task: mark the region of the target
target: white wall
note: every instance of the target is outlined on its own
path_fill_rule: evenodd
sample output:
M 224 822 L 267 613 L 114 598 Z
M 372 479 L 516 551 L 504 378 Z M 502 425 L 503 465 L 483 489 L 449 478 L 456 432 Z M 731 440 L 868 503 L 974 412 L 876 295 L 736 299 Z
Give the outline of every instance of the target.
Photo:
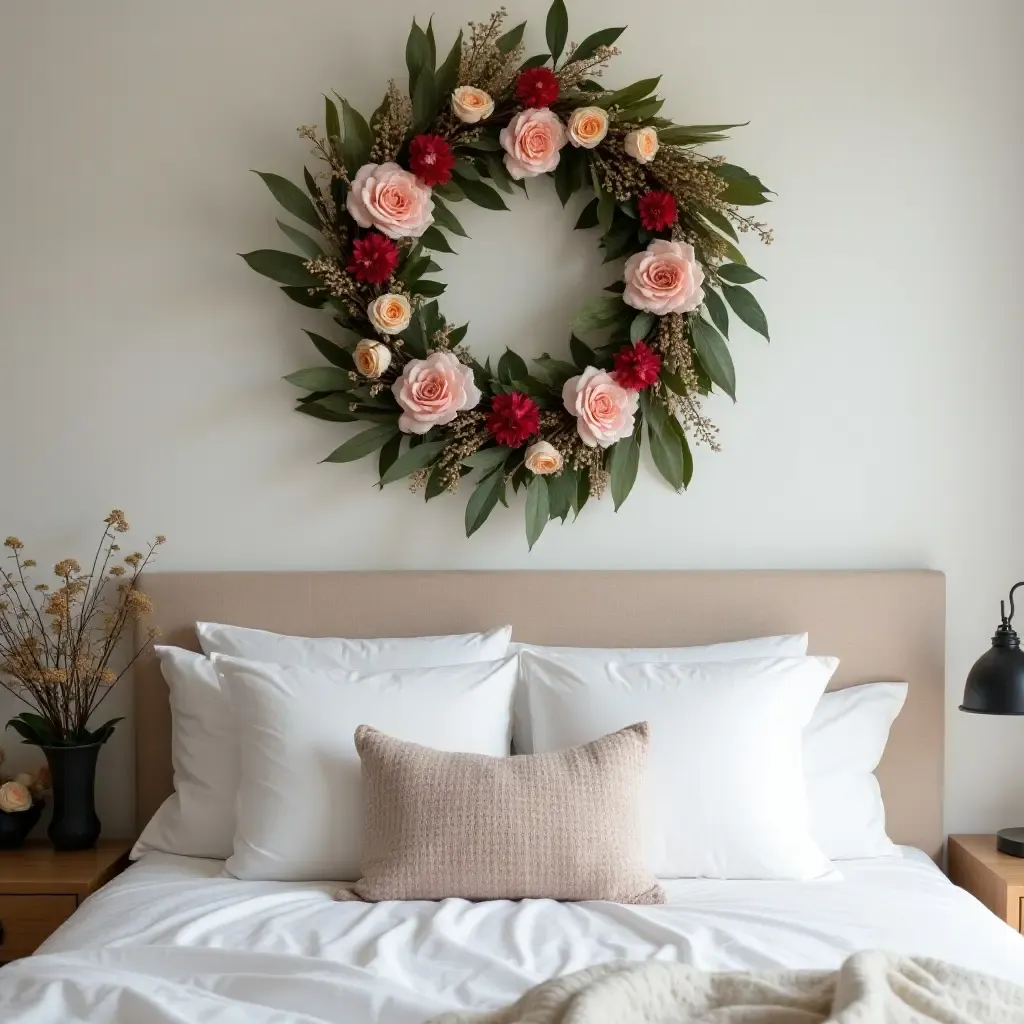
M 1017 247 L 1024 209 L 1020 180 L 1024 7 L 1016 0 L 909 0 L 631 3 L 602 0 L 574 3 L 573 36 L 629 20 L 613 81 L 620 84 L 661 70 L 670 113 L 682 121 L 752 120 L 726 150 L 777 189 L 775 247 L 749 255 L 770 282 L 759 290 L 774 330 L 771 347 L 749 332 L 735 337 L 740 402 L 715 401 L 725 452 L 699 455 L 692 491 L 677 498 L 645 470 L 623 511 L 592 506 L 575 526 L 551 529 L 529 556 L 519 513 L 498 515 L 470 542 L 462 536 L 463 497 L 423 504 L 397 488 L 377 494 L 370 466 L 319 467 L 340 430 L 294 415 L 282 374 L 319 360 L 299 330 L 317 323 L 249 270 L 234 253 L 279 243 L 273 201 L 248 167 L 298 176 L 304 151 L 292 128 L 321 117 L 320 93 L 335 87 L 365 111 L 375 105 L 390 75 L 404 76 L 404 41 L 410 17 L 431 7 L 405 0 L 365 4 L 328 0 L 0 1 L 0 482 L 0 529 L 36 542 L 45 558 L 79 550 L 109 506 L 123 506 L 142 532 L 168 534 L 164 568 L 673 567 L 933 567 L 949 575 L 947 829 L 965 831 L 1024 821 L 1024 723 L 956 714 L 965 671 L 987 645 L 1001 595 L 1024 571 L 1020 315 Z M 597 270 L 597 258 L 540 184 L 509 215 L 463 210 L 473 240 L 462 242 L 446 309 L 473 320 L 477 349 L 498 351 L 508 342 L 526 356 L 564 345 L 566 317 L 584 294 L 580 271 Z M 101 812 L 111 831 L 126 829 L 131 811 L 128 730 L 104 753 Z M 457 0 L 435 4 L 441 40 L 488 5 Z M 540 49 L 544 0 L 518 0 L 514 13 L 532 18 L 529 50 Z

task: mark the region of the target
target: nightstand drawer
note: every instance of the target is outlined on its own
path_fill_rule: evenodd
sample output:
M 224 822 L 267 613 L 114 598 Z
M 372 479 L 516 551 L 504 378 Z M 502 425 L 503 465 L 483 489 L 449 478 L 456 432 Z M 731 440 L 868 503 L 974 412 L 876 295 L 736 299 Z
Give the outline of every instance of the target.
M 65 921 L 76 910 L 77 898 L 73 895 L 15 895 L 0 897 L 0 961 L 12 960 L 29 955 Z

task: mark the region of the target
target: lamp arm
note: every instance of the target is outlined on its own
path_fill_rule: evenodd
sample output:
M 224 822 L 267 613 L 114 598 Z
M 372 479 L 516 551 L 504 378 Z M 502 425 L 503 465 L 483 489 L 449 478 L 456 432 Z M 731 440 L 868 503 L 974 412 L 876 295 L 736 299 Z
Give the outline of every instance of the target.
M 1001 601 L 1001 614 L 1004 626 L 1010 626 L 1015 613 L 1014 594 L 1019 588 L 1024 587 L 1024 580 L 1015 584 L 1011 589 L 1009 593 L 1009 600 L 1010 612 L 1008 618 L 1005 614 L 1005 606 Z

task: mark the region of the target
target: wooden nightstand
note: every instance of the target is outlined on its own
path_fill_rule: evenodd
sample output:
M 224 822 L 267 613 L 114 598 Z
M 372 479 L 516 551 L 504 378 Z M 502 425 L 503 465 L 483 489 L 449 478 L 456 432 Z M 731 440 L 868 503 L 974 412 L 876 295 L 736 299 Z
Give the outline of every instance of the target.
M 132 842 L 128 840 L 103 840 L 92 850 L 59 853 L 44 843 L 28 843 L 22 849 L 0 852 L 0 963 L 29 955 L 74 912 L 84 899 L 122 871 L 127 865 Z
M 980 835 L 951 835 L 948 840 L 948 873 L 952 882 L 968 891 L 988 907 L 991 911 L 1018 931 L 1024 933 L 1024 860 L 997 851 L 995 835 Z

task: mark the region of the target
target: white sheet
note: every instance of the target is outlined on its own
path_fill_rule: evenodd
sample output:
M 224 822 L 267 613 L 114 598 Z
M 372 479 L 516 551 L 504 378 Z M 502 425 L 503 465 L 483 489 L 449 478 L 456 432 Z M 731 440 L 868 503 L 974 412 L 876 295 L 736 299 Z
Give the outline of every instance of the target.
M 870 947 L 939 958 L 1024 984 L 1024 939 L 944 878 L 922 853 L 905 849 L 902 857 L 842 863 L 843 880 L 805 883 L 678 880 L 666 883 L 670 904 L 656 907 L 630 907 L 600 903 L 560 905 L 548 901 L 357 904 L 332 901 L 333 884 L 245 882 L 221 876 L 222 863 L 151 853 L 95 896 L 42 947 L 41 954 L 0 970 L 0 1020 L 5 1024 L 69 1024 L 75 1022 L 134 1024 L 267 1024 L 327 1022 L 417 1024 L 446 1009 L 489 1009 L 510 1002 L 529 987 L 552 976 L 615 959 L 680 961 L 706 969 L 836 968 L 850 952 Z

